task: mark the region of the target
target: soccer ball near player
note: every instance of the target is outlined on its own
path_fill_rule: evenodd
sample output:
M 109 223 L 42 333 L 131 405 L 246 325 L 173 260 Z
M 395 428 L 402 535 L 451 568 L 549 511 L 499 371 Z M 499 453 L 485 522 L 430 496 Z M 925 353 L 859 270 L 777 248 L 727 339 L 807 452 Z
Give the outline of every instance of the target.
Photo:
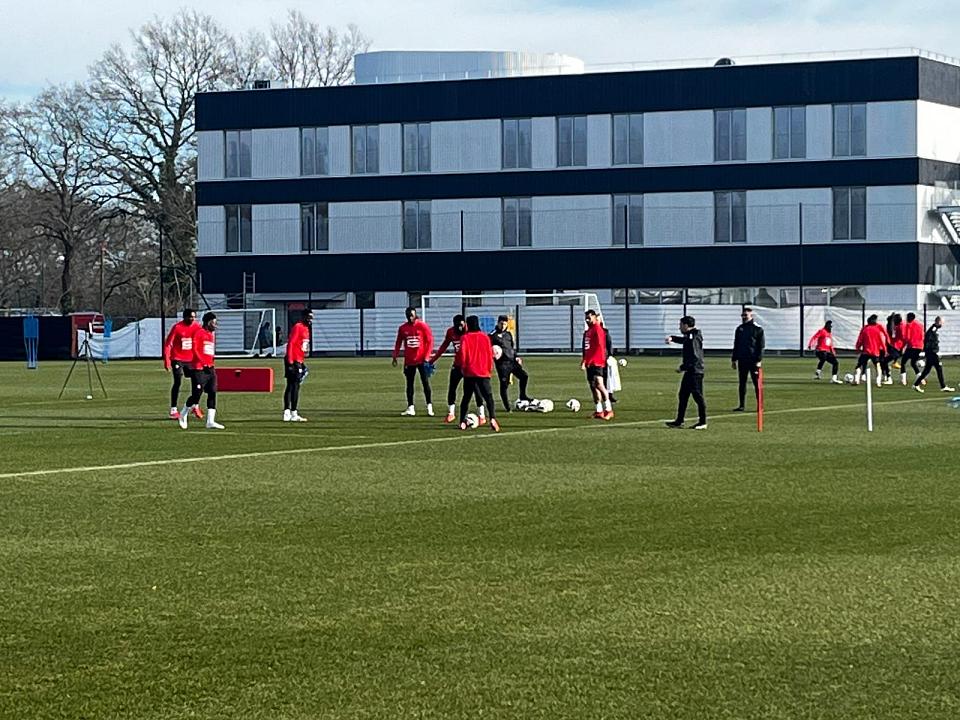
M 492 349 L 494 360 L 496 361 L 501 359 L 503 354 L 503 350 L 501 346 L 495 344 Z
M 851 373 L 846 373 L 844 376 L 844 382 L 847 384 L 853 384 L 855 379 L 854 375 Z
M 531 403 L 527 400 L 519 399 L 515 402 L 515 410 L 523 412 L 528 410 Z
M 624 367 L 627 365 L 627 361 L 625 358 L 621 358 L 617 361 L 620 367 Z
M 468 413 L 465 418 L 467 427 L 470 429 L 476 429 L 479 425 L 479 417 L 473 413 Z
M 566 402 L 566 407 L 573 412 L 579 412 L 581 408 L 581 404 L 579 400 L 572 398 Z
M 536 401 L 536 412 L 547 413 L 554 411 L 554 404 L 552 400 L 548 399 L 541 399 Z

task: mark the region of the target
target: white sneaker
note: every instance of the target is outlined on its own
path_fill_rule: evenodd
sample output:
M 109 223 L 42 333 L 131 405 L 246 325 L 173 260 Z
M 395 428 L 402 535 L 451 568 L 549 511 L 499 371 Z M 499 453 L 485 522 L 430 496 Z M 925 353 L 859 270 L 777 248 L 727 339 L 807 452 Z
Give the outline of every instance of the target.
M 290 422 L 292 419 L 292 414 L 290 410 L 289 409 L 285 409 L 283 413 L 283 422 Z
M 946 386 L 941 389 L 941 392 L 955 392 L 955 388 L 948 386 Z
M 901 385 L 906 386 L 907 384 L 907 378 L 906 374 L 901 374 L 900 379 Z
M 415 408 L 412 404 L 400 415 L 405 416 L 414 416 L 416 415 Z
M 188 420 L 189 412 L 181 412 L 178 419 L 178 423 L 182 430 L 186 430 L 188 426 Z
M 300 416 L 297 411 L 293 411 L 291 415 L 291 422 L 307 422 L 307 418 Z
M 894 384 L 892 378 L 893 377 L 888 377 L 884 379 L 883 384 L 886 385 L 892 385 Z
M 924 393 L 925 392 L 923 388 L 919 386 L 915 385 L 914 384 L 913 388 L 916 392 L 920 393 Z
M 432 404 L 427 404 L 427 415 L 430 417 L 434 417 L 434 412 Z
M 831 383 L 834 384 L 843 385 L 844 383 L 835 376 L 831 379 Z
M 213 429 L 220 430 L 224 429 L 224 425 L 209 420 L 206 424 L 206 429 Z
M 822 379 L 822 374 L 820 370 L 816 370 L 814 376 L 814 380 L 818 380 Z

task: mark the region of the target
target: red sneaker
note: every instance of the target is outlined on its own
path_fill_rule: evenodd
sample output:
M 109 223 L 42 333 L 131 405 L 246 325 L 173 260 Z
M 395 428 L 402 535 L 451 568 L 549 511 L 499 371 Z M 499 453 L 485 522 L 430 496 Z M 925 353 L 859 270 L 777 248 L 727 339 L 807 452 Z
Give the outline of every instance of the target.
M 178 420 L 180 416 L 179 410 L 175 408 L 170 409 L 169 417 L 172 419 Z
M 499 433 L 501 429 L 499 423 L 496 419 L 490 419 L 489 423 L 492 431 L 496 433 Z
M 448 424 L 452 423 L 456 421 L 455 415 L 452 414 L 448 414 L 445 418 L 443 422 L 446 424 Z
M 460 424 L 459 422 L 459 428 L 461 431 L 465 431 L 469 428 L 465 422 L 461 422 Z
M 204 415 L 203 412 L 199 406 L 194 406 L 192 410 L 193 415 L 199 419 L 203 419 Z
M 482 426 L 487 424 L 487 418 L 484 416 L 479 416 L 479 425 Z
M 595 419 L 604 419 L 604 413 L 600 411 L 598 411 L 594 413 L 592 417 Z
M 612 420 L 614 417 L 614 412 L 612 411 L 606 411 L 601 414 L 601 419 L 605 420 L 606 421 Z

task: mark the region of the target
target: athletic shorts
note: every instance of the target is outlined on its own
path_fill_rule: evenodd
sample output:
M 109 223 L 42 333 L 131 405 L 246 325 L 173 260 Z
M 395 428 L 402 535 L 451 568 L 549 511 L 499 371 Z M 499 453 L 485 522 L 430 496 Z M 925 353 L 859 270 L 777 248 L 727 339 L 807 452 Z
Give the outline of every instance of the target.
M 591 365 L 586 367 L 586 377 L 589 385 L 593 385 L 596 379 L 603 379 L 605 376 L 605 367 Z
M 182 361 L 172 360 L 171 363 L 171 370 L 174 376 L 184 376 L 189 379 L 192 378 L 194 371 L 190 368 L 188 364 Z

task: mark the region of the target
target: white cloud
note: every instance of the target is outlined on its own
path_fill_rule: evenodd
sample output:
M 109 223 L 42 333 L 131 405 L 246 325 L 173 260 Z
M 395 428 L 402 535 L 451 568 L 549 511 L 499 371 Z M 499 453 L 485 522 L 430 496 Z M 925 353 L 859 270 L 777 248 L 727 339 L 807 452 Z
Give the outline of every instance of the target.
M 674 58 L 687 58 L 904 46 L 944 51 L 953 47 L 951 24 L 928 21 L 943 15 L 930 0 L 876 0 L 867 11 L 838 0 L 808 0 L 807 4 L 777 0 L 716 0 L 712 3 L 690 0 L 605 1 L 588 6 L 559 1 L 475 3 L 464 0 L 367 0 L 356 4 L 299 0 L 188 0 L 181 4 L 208 12 L 235 33 L 253 27 L 266 28 L 271 19 L 281 19 L 287 8 L 295 7 L 322 23 L 341 27 L 353 21 L 374 41 L 374 49 L 488 49 L 560 52 L 580 57 L 590 64 Z M 144 0 L 134 3 L 118 0 L 0 0 L 0 15 L 7 30 L 0 48 L 0 95 L 21 95 L 42 84 L 79 80 L 110 43 L 126 40 L 129 29 L 172 10 L 168 1 Z

